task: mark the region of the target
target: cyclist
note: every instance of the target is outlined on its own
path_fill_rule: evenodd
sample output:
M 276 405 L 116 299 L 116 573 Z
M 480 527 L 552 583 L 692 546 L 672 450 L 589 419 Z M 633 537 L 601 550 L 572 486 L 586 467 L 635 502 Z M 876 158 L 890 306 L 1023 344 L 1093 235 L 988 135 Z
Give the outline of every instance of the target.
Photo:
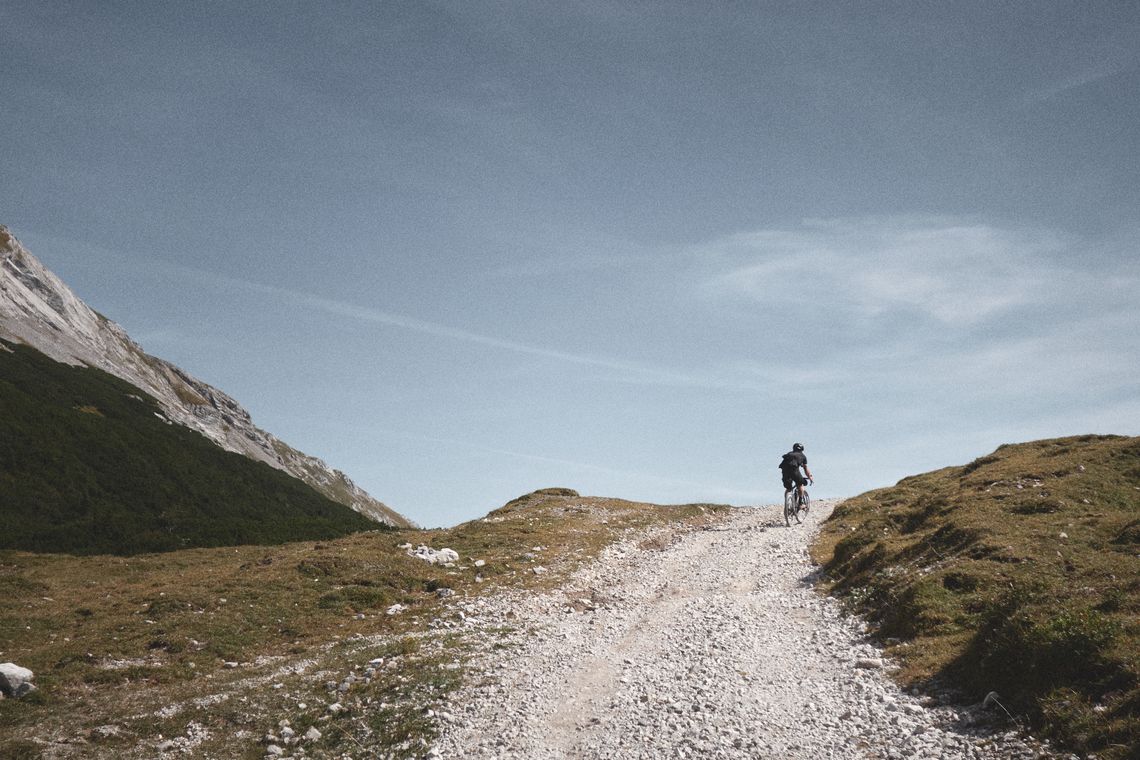
M 813 482 L 813 477 L 808 465 L 806 456 L 804 452 L 804 446 L 800 443 L 795 443 L 791 451 L 783 455 L 780 466 L 783 484 L 785 488 L 785 499 L 794 486 L 797 491 L 797 497 L 801 495 L 805 479 L 800 472 L 801 466 L 806 476 L 806 482 Z

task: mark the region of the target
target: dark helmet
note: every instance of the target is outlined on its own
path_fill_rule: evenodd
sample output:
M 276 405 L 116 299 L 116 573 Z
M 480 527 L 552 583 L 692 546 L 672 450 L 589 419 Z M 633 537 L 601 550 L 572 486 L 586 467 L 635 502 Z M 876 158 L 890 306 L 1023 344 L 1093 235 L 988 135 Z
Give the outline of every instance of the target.
M 799 443 L 794 443 L 792 449 L 793 447 L 793 451 L 799 452 L 803 452 L 804 448 L 803 444 Z

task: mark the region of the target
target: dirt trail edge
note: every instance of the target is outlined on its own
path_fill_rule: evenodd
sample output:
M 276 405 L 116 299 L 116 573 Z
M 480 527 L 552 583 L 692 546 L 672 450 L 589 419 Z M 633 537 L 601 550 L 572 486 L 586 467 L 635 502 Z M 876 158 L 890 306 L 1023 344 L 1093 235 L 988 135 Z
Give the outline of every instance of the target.
M 971 727 L 976 710 L 955 710 L 903 692 L 883 672 L 891 666 L 864 636 L 861 622 L 842 614 L 837 604 L 814 590 L 815 570 L 807 555 L 808 542 L 835 502 L 820 502 L 803 525 L 785 529 L 777 507 L 739 509 L 718 525 L 685 534 L 662 550 L 662 535 L 639 535 L 613 547 L 561 589 L 547 594 L 462 603 L 458 608 L 486 642 L 471 687 L 455 694 L 441 716 L 444 732 L 428 757 L 522 758 L 1052 758 L 1042 746 L 1009 732 L 987 736 Z

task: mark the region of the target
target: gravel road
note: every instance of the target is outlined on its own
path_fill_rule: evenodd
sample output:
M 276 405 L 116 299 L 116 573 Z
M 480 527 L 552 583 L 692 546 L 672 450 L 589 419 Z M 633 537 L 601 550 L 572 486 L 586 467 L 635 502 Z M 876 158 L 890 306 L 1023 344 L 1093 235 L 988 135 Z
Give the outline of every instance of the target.
M 663 549 L 663 535 L 630 537 L 574 576 L 569 584 L 550 594 L 465 603 L 458 608 L 489 645 L 470 688 L 457 694 L 441 717 L 445 730 L 428 757 L 548 758 L 1051 758 L 1041 746 L 1009 732 L 987 735 L 975 725 L 982 710 L 934 705 L 932 698 L 902 692 L 886 675 L 891 666 L 864 636 L 861 621 L 843 615 L 836 603 L 813 589 L 814 571 L 807 554 L 808 542 L 834 503 L 817 503 L 803 526 L 784 528 L 776 507 L 741 509 L 710 529 L 687 533 Z M 504 638 L 503 624 L 516 630 Z

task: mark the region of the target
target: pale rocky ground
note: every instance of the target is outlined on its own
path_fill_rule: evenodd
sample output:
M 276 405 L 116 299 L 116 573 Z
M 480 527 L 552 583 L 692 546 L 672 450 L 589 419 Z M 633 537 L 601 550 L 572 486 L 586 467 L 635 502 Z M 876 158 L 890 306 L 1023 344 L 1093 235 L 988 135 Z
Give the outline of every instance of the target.
M 742 509 L 711 529 L 683 534 L 671 545 L 639 535 L 613 547 L 562 588 L 543 594 L 458 603 L 465 627 L 483 631 L 485 653 L 467 689 L 455 694 L 439 718 L 445 730 L 428 757 L 518 758 L 1032 758 L 1052 756 L 1038 743 L 999 726 L 980 707 L 942 706 L 933 696 L 904 692 L 888 677 L 892 666 L 866 637 L 863 624 L 817 592 L 807 546 L 833 503 L 816 504 L 804 525 L 785 529 L 776 507 Z

